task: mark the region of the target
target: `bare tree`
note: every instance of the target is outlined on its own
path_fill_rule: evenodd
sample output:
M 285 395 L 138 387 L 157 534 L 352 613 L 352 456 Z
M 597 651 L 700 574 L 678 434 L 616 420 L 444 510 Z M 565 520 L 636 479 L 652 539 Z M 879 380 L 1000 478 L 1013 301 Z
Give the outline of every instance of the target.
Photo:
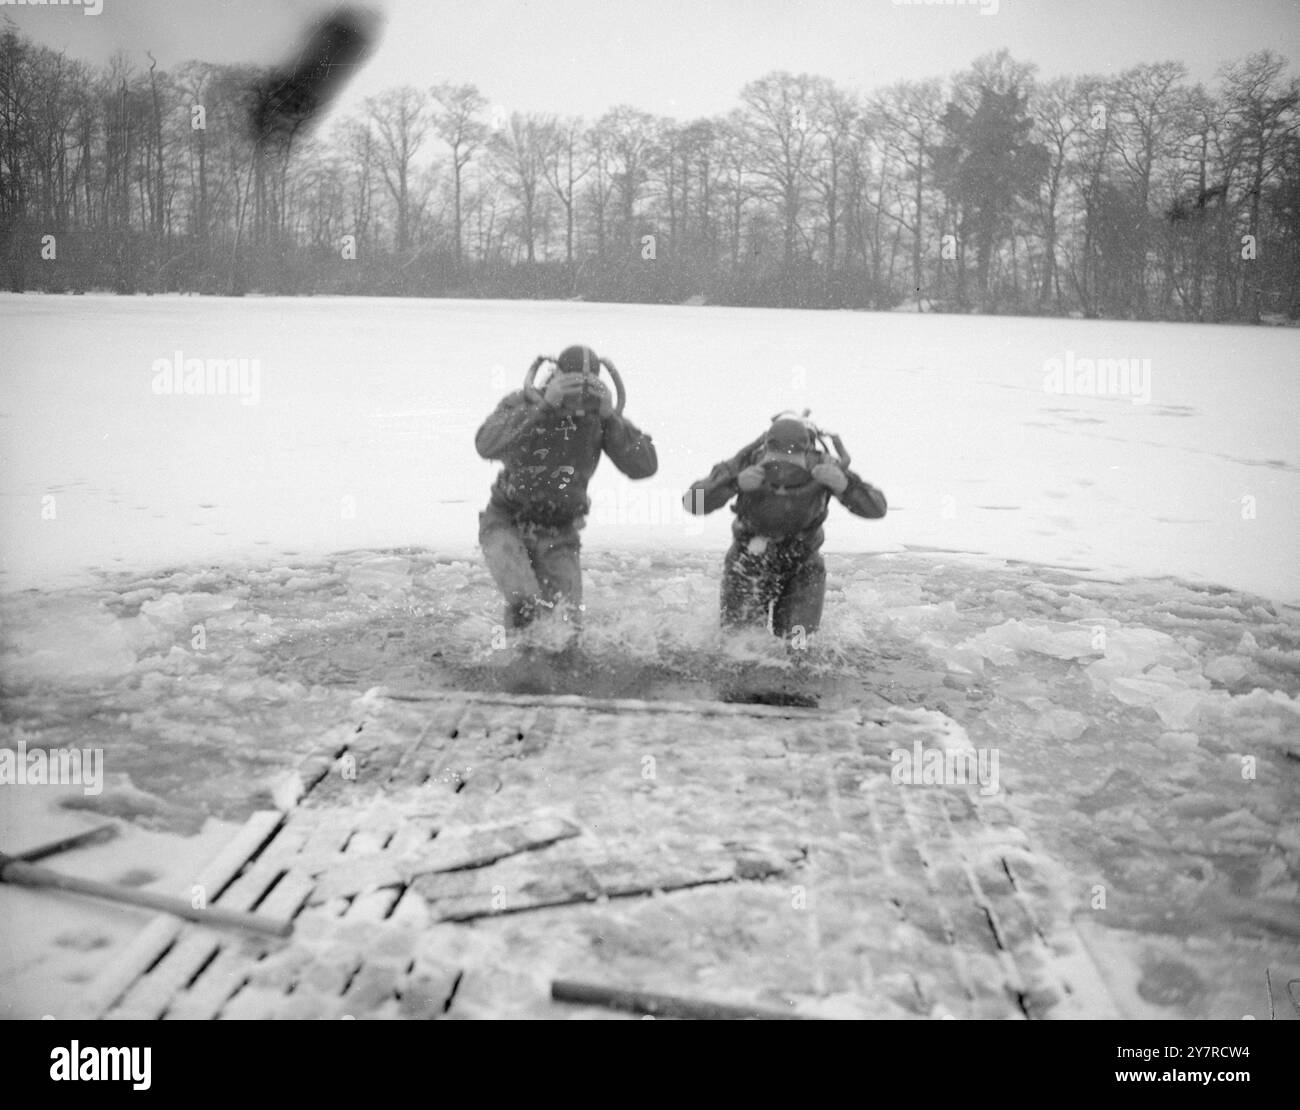
M 374 128 L 376 138 L 373 155 L 395 206 L 395 250 L 404 255 L 410 248 L 413 201 L 412 188 L 415 171 L 415 157 L 427 136 L 431 123 L 427 101 L 422 93 L 410 86 L 404 86 L 368 99 L 365 103 L 367 118 Z
M 828 276 L 835 273 L 844 201 L 844 178 L 860 115 L 860 107 L 850 95 L 829 80 L 818 78 L 812 86 L 813 102 L 810 108 L 811 124 L 816 144 L 816 158 L 809 172 L 809 179 L 821 200 L 826 230 L 825 266 Z
M 885 212 L 903 230 L 910 232 L 912 239 L 913 294 L 917 299 L 918 311 L 924 286 L 923 261 L 925 198 L 933 154 L 939 140 L 940 120 L 943 111 L 941 90 L 938 80 L 920 82 L 901 82 L 887 89 L 874 99 L 873 108 L 886 160 L 896 162 L 901 172 L 889 176 L 911 186 L 911 213 L 910 220 L 900 204 L 898 212 L 886 207 Z
M 493 135 L 488 145 L 494 167 L 508 192 L 516 201 L 519 211 L 520 236 L 524 243 L 526 260 L 531 263 L 536 260 L 535 250 L 538 210 L 538 193 L 543 177 L 547 137 L 554 125 L 554 118 L 528 114 L 513 113 L 504 127 Z
M 1300 128 L 1300 83 L 1295 78 L 1284 84 L 1280 77 L 1287 61 L 1265 49 L 1224 67 L 1221 73 L 1224 83 L 1223 95 L 1228 118 L 1236 133 L 1233 158 L 1244 166 L 1250 234 L 1258 245 L 1261 235 L 1261 203 L 1265 188 L 1279 174 L 1290 140 Z M 1258 323 L 1261 311 L 1261 282 L 1257 279 L 1250 282 L 1249 319 Z
M 1272 306 L 1300 312 L 1300 90 L 1281 59 L 1265 51 L 1231 64 L 1213 91 L 1188 87 L 1179 62 L 1136 65 L 1114 79 L 1083 77 L 1033 89 L 1028 66 L 1002 52 L 985 56 L 951 80 L 899 84 L 862 103 L 825 78 L 776 72 L 744 86 L 738 108 L 724 116 L 683 122 L 616 107 L 592 127 L 535 115 L 500 120 L 495 138 L 481 120 L 486 101 L 471 84 L 391 90 L 325 139 L 294 141 L 293 127 L 260 145 L 249 132 L 250 94 L 266 76 L 256 68 L 191 63 L 170 75 L 159 63 L 136 71 L 124 54 L 93 70 L 26 39 L 0 19 L 0 247 L 13 288 L 107 285 L 127 292 L 166 278 L 166 288 L 318 289 L 316 257 L 349 230 L 368 245 L 395 245 L 397 266 L 344 271 L 361 288 L 430 292 L 447 287 L 425 256 L 432 245 L 479 267 L 454 286 L 509 293 L 517 289 L 508 267 L 564 254 L 568 270 L 534 269 L 532 288 L 573 291 L 586 244 L 609 265 L 582 274 L 583 287 L 597 295 L 659 299 L 696 293 L 745 303 L 890 306 L 903 297 L 940 299 L 952 275 L 957 304 L 977 278 L 982 308 L 1003 304 L 1112 316 L 1146 313 L 1168 318 L 1255 318 Z M 77 235 L 56 266 L 30 266 L 36 227 Z M 664 232 L 656 268 L 629 266 L 646 229 Z M 450 146 L 451 173 L 428 149 L 435 133 Z M 202 105 L 206 126 L 192 127 L 190 112 Z M 939 232 L 958 231 L 955 255 Z
M 592 169 L 593 175 L 586 191 L 586 200 L 595 224 L 596 255 L 601 262 L 605 259 L 607 235 L 608 212 L 614 189 L 613 140 L 607 129 L 595 124 L 585 132 L 584 138 Z
M 1058 210 L 1064 185 L 1067 164 L 1074 142 L 1087 126 L 1090 118 L 1086 103 L 1081 101 L 1076 84 L 1072 78 L 1058 78 L 1038 88 L 1032 101 L 1036 136 L 1048 154 L 1048 167 L 1036 199 L 1043 243 L 1044 264 L 1038 299 L 1040 305 L 1060 302 L 1061 295 L 1057 258 L 1059 236 Z
M 733 275 L 739 270 L 741 263 L 741 243 L 743 223 L 748 203 L 754 196 L 754 190 L 750 181 L 749 160 L 749 146 L 744 121 L 740 111 L 736 108 L 714 129 L 719 167 L 719 191 L 725 204 L 730 262 Z
M 442 83 L 433 87 L 432 94 L 441 107 L 434 120 L 439 137 L 451 148 L 453 185 L 453 230 L 455 262 L 458 268 L 463 262 L 462 205 L 462 183 L 464 170 L 487 136 L 487 128 L 478 118 L 488 103 L 474 85 Z
M 1123 72 L 1115 83 L 1117 140 L 1116 149 L 1134 190 L 1134 203 L 1144 214 L 1152 213 L 1152 189 L 1159 162 L 1172 154 L 1174 144 L 1187 125 L 1187 96 L 1182 84 L 1186 76 L 1186 68 L 1176 61 L 1138 65 Z M 1149 248 L 1149 219 L 1144 219 L 1137 230 L 1138 240 L 1134 245 L 1135 272 L 1126 276 L 1139 315 L 1147 315 L 1148 295 L 1146 265 Z
M 768 194 L 777 202 L 782 221 L 783 265 L 788 271 L 794 262 L 808 168 L 812 152 L 811 119 L 817 97 L 818 80 L 806 74 L 796 76 L 783 71 L 770 74 L 745 86 L 741 95 L 753 162 L 753 172 L 768 185 Z
M 597 123 L 595 128 L 599 135 L 598 149 L 604 160 L 618 202 L 619 232 L 626 249 L 635 249 L 637 205 L 642 196 L 654 157 L 654 149 L 658 136 L 657 120 L 646 112 L 627 106 L 619 106 L 604 115 Z
M 584 124 L 577 118 L 570 118 L 561 122 L 551 119 L 542 132 L 542 171 L 547 183 L 564 208 L 566 221 L 565 236 L 565 257 L 568 264 L 573 263 L 576 189 L 578 185 L 595 167 L 583 143 Z
M 344 122 L 338 131 L 338 143 L 350 168 L 348 179 L 350 230 L 356 237 L 358 246 L 364 245 L 368 240 L 374 212 L 372 165 L 374 157 L 375 137 L 373 126 L 369 119 L 351 119 Z
M 719 183 L 718 128 L 713 121 L 703 119 L 694 121 L 680 130 L 678 150 L 682 163 L 683 197 L 683 237 L 687 236 L 691 207 L 690 181 L 695 181 L 695 234 L 686 241 L 693 248 L 687 252 L 703 260 L 705 274 L 711 274 L 716 261 L 717 243 L 717 229 L 713 206 Z

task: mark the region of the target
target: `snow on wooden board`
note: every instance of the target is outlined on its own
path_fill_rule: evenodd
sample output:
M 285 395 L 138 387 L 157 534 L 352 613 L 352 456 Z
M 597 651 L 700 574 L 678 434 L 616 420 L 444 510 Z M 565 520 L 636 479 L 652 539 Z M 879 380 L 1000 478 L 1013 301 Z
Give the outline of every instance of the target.
M 910 745 L 934 723 L 907 709 L 881 717 L 778 708 L 471 694 L 389 697 L 377 689 L 356 703 L 356 720 L 299 767 L 289 813 L 262 817 L 246 865 L 215 904 L 296 918 L 294 936 L 282 942 L 182 924 L 144 937 L 133 981 L 92 992 L 105 1016 L 153 1018 L 378 1017 L 594 1017 L 604 1011 L 551 1000 L 551 982 L 568 980 L 797 1016 L 1025 1018 L 1117 1015 L 1096 970 L 1035 865 L 1035 854 L 1005 808 L 976 785 L 899 787 L 889 753 Z

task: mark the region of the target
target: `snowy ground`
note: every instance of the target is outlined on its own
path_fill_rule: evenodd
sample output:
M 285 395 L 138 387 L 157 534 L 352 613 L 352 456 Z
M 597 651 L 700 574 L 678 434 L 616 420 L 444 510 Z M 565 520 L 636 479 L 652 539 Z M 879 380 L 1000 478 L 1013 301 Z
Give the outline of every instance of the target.
M 698 521 L 679 508 L 685 486 L 756 436 L 779 409 L 804 408 L 845 439 L 861 475 L 887 491 L 891 514 L 882 522 L 843 521 L 828 529 L 828 550 L 861 551 L 932 547 L 1089 568 L 1111 575 L 1173 574 L 1300 602 L 1300 562 L 1280 556 L 1300 546 L 1299 331 L 1280 329 L 1059 320 L 522 302 L 0 296 L 0 484 L 0 585 L 10 590 L 84 578 L 86 572 L 416 544 L 469 556 L 493 469 L 472 451 L 472 434 L 503 392 L 516 388 L 533 357 L 581 340 L 614 360 L 628 382 L 628 415 L 656 438 L 662 466 L 657 478 L 631 485 L 607 463 L 596 477 L 588 543 L 614 548 L 720 550 L 730 514 Z M 170 363 L 181 358 L 250 359 L 245 396 L 155 394 L 155 361 Z M 1151 360 L 1117 395 L 1082 395 L 1081 359 Z M 1045 391 L 1054 359 L 1075 369 L 1072 393 Z
M 788 661 L 767 642 L 719 640 L 714 618 L 728 513 L 688 520 L 675 506 L 686 484 L 754 435 L 777 409 L 806 405 L 845 436 L 860 472 L 890 495 L 890 517 L 869 523 L 832 509 L 826 628 L 804 664 L 827 706 L 893 703 L 936 710 L 1000 756 L 1000 788 L 1021 825 L 1060 868 L 1060 882 L 1104 960 L 1147 970 L 1126 986 L 1130 1012 L 1239 1017 L 1268 968 L 1295 968 L 1300 868 L 1300 615 L 1297 339 L 1292 330 L 552 304 L 0 297 L 1 556 L 0 687 L 4 746 L 104 748 L 106 787 L 98 797 L 0 786 L 0 849 L 26 847 L 106 816 L 127 820 L 121 848 L 152 853 L 155 868 L 132 879 L 171 889 L 227 825 L 270 803 L 275 783 L 371 686 L 489 688 L 500 682 L 496 599 L 472 543 L 493 468 L 472 454 L 473 429 L 533 354 L 585 339 L 619 363 L 630 385 L 629 415 L 657 437 L 661 476 L 632 486 L 606 464 L 592 486 L 598 503 L 585 537 L 589 615 L 583 690 L 608 696 L 705 697 L 747 663 L 784 675 Z M 1043 362 L 1067 356 L 1152 358 L 1150 402 L 1044 393 Z M 188 356 L 259 358 L 258 399 L 153 394 L 152 361 Z M 60 953 L 0 950 L 0 987 L 25 982 L 24 1012 L 47 1004 L 40 984 L 73 983 L 97 948 L 74 928 Z M 39 897 L 0 889 L 5 936 L 27 935 L 44 920 Z

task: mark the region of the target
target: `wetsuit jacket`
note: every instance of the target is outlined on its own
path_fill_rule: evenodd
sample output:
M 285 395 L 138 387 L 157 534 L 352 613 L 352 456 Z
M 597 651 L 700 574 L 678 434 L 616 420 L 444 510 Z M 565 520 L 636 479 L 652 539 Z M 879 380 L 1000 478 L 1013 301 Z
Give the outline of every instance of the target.
M 757 536 L 778 541 L 798 541 L 810 552 L 817 551 L 824 539 L 823 525 L 831 496 L 835 496 L 853 514 L 868 518 L 882 518 L 887 512 L 887 503 L 883 493 L 846 468 L 848 484 L 843 494 L 835 495 L 808 474 L 805 481 L 797 485 L 778 488 L 767 482 L 752 492 L 740 491 L 737 481 L 739 473 L 763 457 L 762 440 L 748 446 L 731 459 L 715 466 L 708 477 L 693 484 L 683 500 L 686 508 L 697 515 L 713 512 L 735 496 L 733 535 L 743 545 Z M 824 452 L 809 452 L 809 469 L 823 462 L 836 462 Z
M 621 472 L 635 480 L 656 474 L 657 456 L 652 440 L 629 421 L 615 414 L 603 421 L 593 406 L 583 416 L 529 397 L 521 390 L 506 396 L 476 434 L 476 448 L 482 457 L 502 461 L 504 465 L 493 487 L 490 501 L 517 520 L 561 528 L 590 511 L 587 485 L 600 460 L 602 448 Z

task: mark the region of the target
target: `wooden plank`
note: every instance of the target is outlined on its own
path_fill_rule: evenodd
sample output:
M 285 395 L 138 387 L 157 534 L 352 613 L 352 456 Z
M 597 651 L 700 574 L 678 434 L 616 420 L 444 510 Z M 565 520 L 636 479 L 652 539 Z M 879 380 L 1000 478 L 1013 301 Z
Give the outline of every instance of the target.
M 118 836 L 117 826 L 109 824 L 99 826 L 64 837 L 58 840 L 16 853 L 12 853 L 9 858 L 22 862 L 33 863 L 51 856 L 80 847 L 102 843 Z
M 471 691 L 444 691 L 415 694 L 404 692 L 384 692 L 381 687 L 380 696 L 394 702 L 423 703 L 443 703 L 462 702 L 474 704 L 510 706 L 540 706 L 575 709 L 601 713 L 681 714 L 705 717 L 753 717 L 812 720 L 835 720 L 861 723 L 863 717 L 859 710 L 824 710 L 807 708 L 699 701 L 647 701 L 639 699 L 590 698 L 579 695 L 521 695 Z
M 259 858 L 271 862 L 277 862 L 286 867 L 292 866 L 293 858 L 299 854 L 319 825 L 322 815 L 329 811 L 299 807 L 292 811 L 275 837 L 265 848 Z
M 389 887 L 357 895 L 343 917 L 345 921 L 379 922 L 385 920 L 401 893 L 395 888 Z
M 320 820 L 299 850 L 299 858 L 296 862 L 297 866 L 310 869 L 310 860 L 319 858 L 326 859 L 338 855 L 355 831 L 357 814 L 351 811 L 346 811 L 342 814 L 332 812 Z
M 103 974 L 92 983 L 87 993 L 81 997 L 75 1016 L 85 1019 L 99 1019 L 105 1017 L 112 1007 L 176 940 L 184 926 L 183 922 L 169 915 L 160 915 L 152 920 L 127 948 L 120 958 L 114 960 Z
M 177 995 L 182 992 L 203 965 L 225 946 L 221 940 L 204 931 L 192 930 L 184 933 L 158 964 L 134 983 L 108 1016 L 133 1020 L 155 1020 L 161 1017 Z
M 368 816 L 362 818 L 357 830 L 349 841 L 342 858 L 346 859 L 380 853 L 389 839 L 396 833 L 396 827 L 381 820 L 375 825 Z
M 356 784 L 357 778 L 355 771 L 359 758 L 357 753 L 350 748 L 339 758 L 351 761 L 345 770 L 343 764 L 335 763 L 313 788 L 303 803 L 315 807 L 325 807 L 330 808 L 344 806 L 357 796 Z
M 352 857 L 339 856 L 337 865 L 322 867 L 317 875 L 314 888 L 310 895 L 310 904 L 318 905 L 336 898 L 353 896 L 368 893 L 380 887 L 401 885 L 405 880 L 397 862 L 386 853 L 377 853 L 366 856 Z
M 271 989 L 286 994 L 294 988 L 316 957 L 313 950 L 302 946 L 291 946 L 282 952 L 272 954 L 252 967 L 249 983 L 260 988 Z
M 335 944 L 321 951 L 300 977 L 298 991 L 309 992 L 327 999 L 340 999 L 348 983 L 358 971 L 362 963 L 362 957 L 353 946 Z
M 61 872 L 11 859 L 0 853 L 0 882 L 31 888 L 85 895 L 118 904 L 131 905 L 159 911 L 209 927 L 228 927 L 259 935 L 287 936 L 292 929 L 289 923 L 238 911 L 214 904 L 196 907 L 191 900 L 115 883 L 107 883 Z
M 304 860 L 306 868 L 317 876 L 317 884 L 309 899 L 314 906 L 336 898 L 363 894 L 379 888 L 407 884 L 420 875 L 481 867 L 513 855 L 542 848 L 561 840 L 579 836 L 580 829 L 561 818 L 545 817 L 525 822 L 446 831 L 436 840 L 423 840 L 416 850 L 401 854 L 390 849 L 354 856 L 350 853 L 323 860 Z
M 238 980 L 240 967 L 248 969 L 253 983 L 260 987 L 270 986 L 283 991 L 296 982 L 296 963 L 310 958 L 309 950 L 288 944 L 262 960 L 254 961 L 252 953 L 247 949 L 233 948 L 214 962 L 214 966 L 205 970 L 205 980 L 211 972 L 211 987 L 203 988 L 183 1004 L 177 1001 L 178 1012 L 168 1016 L 186 1016 L 192 1008 L 210 1017 L 215 1013 L 223 995 L 227 995 Z M 310 878 L 297 872 L 290 872 L 284 876 L 267 897 L 262 909 L 292 918 L 304 904 L 314 884 Z M 275 968 L 276 979 L 268 978 L 267 968 Z M 201 1016 L 196 1012 L 189 1016 Z
M 431 914 L 434 920 L 456 922 L 556 906 L 595 901 L 600 895 L 599 883 L 589 872 L 586 882 L 570 868 L 544 881 L 529 884 L 530 889 L 504 892 L 499 898 L 489 890 L 478 890 L 458 896 L 433 899 L 420 885 L 415 889 L 431 900 Z M 431 875 L 422 878 L 418 883 L 445 876 Z
M 368 720 L 364 736 L 368 743 L 368 747 L 351 749 L 357 760 L 355 771 L 357 776 L 347 785 L 367 791 L 379 790 L 386 786 L 409 752 L 413 738 L 394 734 L 394 730 L 385 726 L 385 722 Z
M 424 874 L 414 879 L 409 888 L 430 903 L 436 918 L 437 910 L 436 904 L 447 900 L 483 894 L 490 888 L 492 873 L 482 869 L 474 869 Z
M 286 997 L 281 991 L 257 986 L 251 983 L 242 989 L 223 1007 L 217 1016 L 222 1020 L 267 1020 L 273 1018 L 283 1005 Z
M 343 1010 L 356 1016 L 363 1016 L 376 1010 L 389 999 L 395 1000 L 403 976 L 395 967 L 383 964 L 367 963 L 362 966 L 343 996 L 341 1006 Z
M 483 869 L 423 874 L 412 883 L 412 889 L 430 902 L 430 912 L 435 921 L 468 921 L 483 917 L 593 901 L 602 897 L 647 896 L 654 893 L 749 880 L 761 880 L 784 874 L 800 854 L 793 850 L 785 856 L 755 848 L 702 850 L 688 856 L 620 859 L 588 852 L 588 858 L 547 860 L 531 877 L 494 896 L 491 888 L 497 882 L 495 874 Z
M 763 1007 L 728 1004 L 638 990 L 616 988 L 605 985 L 556 979 L 551 986 L 551 997 L 556 1001 L 608 1007 L 657 1017 L 710 1020 L 807 1020 L 807 1016 L 791 1011 L 775 1011 Z
M 281 864 L 259 858 L 242 872 L 235 879 L 219 897 L 216 904 L 226 907 L 243 910 L 251 910 L 276 883 L 285 870 Z
M 416 852 L 433 842 L 435 834 L 439 831 L 439 825 L 430 818 L 413 818 L 406 821 L 396 832 L 387 850 L 396 857 L 401 858 Z
M 311 779 L 313 775 L 328 774 L 340 754 L 352 745 L 354 738 L 358 736 L 358 722 L 354 720 L 344 720 L 327 730 L 313 750 L 300 761 L 297 768 L 300 777 L 309 794 L 312 784 Z
M 242 946 L 237 939 L 220 936 L 208 930 L 187 929 L 157 965 L 137 980 L 127 992 L 110 1016 L 152 1020 L 158 1018 L 173 1000 L 216 953 L 228 949 L 239 950 Z M 245 910 L 254 905 L 282 873 L 281 865 L 265 862 L 260 858 L 231 884 L 220 899 L 221 906 Z
M 500 859 L 527 851 L 540 849 L 562 840 L 578 837 L 581 829 L 559 817 L 543 817 L 524 822 L 461 830 L 444 830 L 442 834 L 417 852 L 398 860 L 398 865 L 408 880 L 422 874 L 486 866 Z
M 300 871 L 290 870 L 282 878 L 259 907 L 258 912 L 274 916 L 293 919 L 307 902 L 315 883 L 311 877 Z
M 99 978 L 92 982 L 78 1002 L 77 1017 L 101 1018 L 136 979 L 155 963 L 184 927 L 183 922 L 163 914 L 153 920 Z M 210 891 L 221 891 L 244 865 L 274 834 L 285 819 L 280 811 L 259 811 L 251 816 L 235 836 L 200 873 L 196 882 Z
M 336 897 L 327 901 L 318 907 L 313 907 L 313 911 L 326 919 L 335 918 L 341 918 L 346 912 L 350 904 L 349 899 L 342 897 Z
M 464 704 L 431 703 L 428 711 L 415 718 L 424 721 L 415 741 L 406 751 L 390 776 L 388 786 L 421 786 L 444 757 L 446 752 L 456 743 L 460 720 L 464 712 Z M 392 717 L 391 707 L 384 706 Z
M 427 902 L 415 891 L 408 886 L 402 893 L 390 914 L 389 921 L 397 925 L 407 925 L 423 928 L 431 923 Z
M 460 968 L 443 964 L 437 964 L 418 959 L 415 968 L 403 983 L 400 1010 L 403 1017 L 416 1020 L 441 1018 L 447 1009 L 447 1003 L 462 973 Z
M 198 981 L 187 990 L 175 995 L 164 1016 L 168 1020 L 209 1020 L 216 1017 L 223 1004 L 251 974 L 252 962 L 247 954 L 231 945 L 222 949 L 204 970 Z

